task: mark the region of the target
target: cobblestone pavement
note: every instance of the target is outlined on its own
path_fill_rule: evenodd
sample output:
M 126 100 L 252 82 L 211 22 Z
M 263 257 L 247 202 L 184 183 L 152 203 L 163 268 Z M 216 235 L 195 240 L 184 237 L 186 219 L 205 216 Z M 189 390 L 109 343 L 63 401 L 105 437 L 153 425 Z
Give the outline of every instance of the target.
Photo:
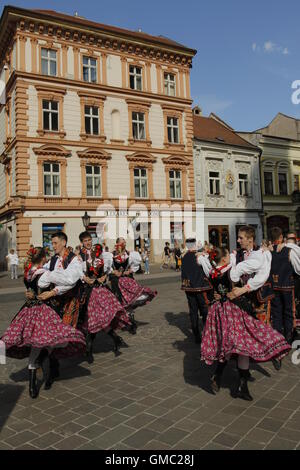
M 95 362 L 89 366 L 84 359 L 62 361 L 60 377 L 49 392 L 41 388 L 39 397 L 33 401 L 28 395 L 26 360 L 19 361 L 8 358 L 6 365 L 0 365 L 0 449 L 175 449 L 300 449 L 300 366 L 292 365 L 290 356 L 285 359 L 282 369 L 277 373 L 271 364 L 254 366 L 252 373 L 256 380 L 249 386 L 255 401 L 247 402 L 230 398 L 230 382 L 238 376 L 233 363 L 227 367 L 220 393 L 216 396 L 209 393 L 209 381 L 210 369 L 199 362 L 199 346 L 193 342 L 184 294 L 180 290 L 177 278 L 161 279 L 148 279 L 146 283 L 158 289 L 159 295 L 153 302 L 138 310 L 136 317 L 140 324 L 136 336 L 121 333 L 129 347 L 123 349 L 120 357 L 115 357 L 110 339 L 100 333 L 96 338 Z M 0 295 L 0 333 L 2 334 L 22 302 L 21 294 L 9 295 Z

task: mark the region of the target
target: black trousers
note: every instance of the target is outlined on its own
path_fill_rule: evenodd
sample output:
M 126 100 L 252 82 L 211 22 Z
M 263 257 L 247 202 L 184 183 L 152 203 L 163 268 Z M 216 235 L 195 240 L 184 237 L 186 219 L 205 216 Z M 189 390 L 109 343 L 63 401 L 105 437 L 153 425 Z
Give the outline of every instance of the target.
M 206 303 L 203 293 L 186 292 L 186 296 L 188 301 L 189 308 L 189 312 L 190 316 L 192 329 L 194 333 L 199 333 L 198 312 L 199 311 L 205 325 L 208 312 L 208 306 Z
M 271 301 L 271 312 L 272 324 L 273 328 L 284 335 L 287 340 L 291 340 L 293 332 L 293 322 L 294 300 L 294 291 L 279 291 L 275 291 L 275 297 Z

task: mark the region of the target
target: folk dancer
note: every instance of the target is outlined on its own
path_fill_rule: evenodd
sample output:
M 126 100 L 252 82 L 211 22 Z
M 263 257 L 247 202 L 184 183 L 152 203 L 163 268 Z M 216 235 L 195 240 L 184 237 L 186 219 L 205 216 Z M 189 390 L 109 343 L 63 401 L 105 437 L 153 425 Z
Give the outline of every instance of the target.
M 214 299 L 209 309 L 201 346 L 201 359 L 210 365 L 217 361 L 217 368 L 211 379 L 211 386 L 214 394 L 220 390 L 222 374 L 227 362 L 232 354 L 238 355 L 239 383 L 231 393 L 234 398 L 239 398 L 249 401 L 253 399 L 249 392 L 247 382 L 249 378 L 249 357 L 258 362 L 268 361 L 275 357 L 280 359 L 287 354 L 290 348 L 284 337 L 267 324 L 257 319 L 247 311 L 243 309 L 250 301 L 243 302 L 242 297 L 256 291 L 265 281 L 268 277 L 271 262 L 269 252 L 250 252 L 247 260 L 236 265 L 236 257 L 234 253 L 230 258 L 229 251 L 225 248 L 216 248 L 213 262 L 216 266 L 211 270 L 210 277 L 214 290 Z M 254 275 L 243 288 L 233 288 L 232 281 L 237 282 L 241 276 L 250 273 Z
M 58 347 L 60 352 L 60 357 L 67 357 L 83 353 L 85 345 L 85 338 L 81 332 L 63 322 L 56 310 L 57 306 L 55 300 L 58 296 L 62 296 L 71 287 L 67 286 L 55 287 L 45 292 L 39 287 L 39 280 L 45 272 L 43 266 L 46 261 L 46 254 L 44 248 L 38 247 L 29 250 L 24 270 L 24 281 L 27 291 L 27 299 L 0 340 L 5 343 L 7 356 L 21 359 L 29 356 L 29 394 L 31 398 L 36 398 L 38 394 L 36 371 L 41 363 L 44 375 L 44 386 L 45 390 L 51 389 L 53 379 L 51 375 L 49 358 L 56 354 Z
M 130 320 L 126 311 L 108 287 L 107 280 L 112 265 L 110 257 L 102 253 L 102 246 L 98 244 L 92 246 L 92 236 L 87 232 L 82 232 L 79 237 L 83 246 L 80 253 L 81 258 L 83 262 L 83 268 L 84 274 L 82 278 L 83 286 L 82 295 L 84 299 L 82 308 L 84 309 L 85 315 L 84 323 L 82 328 L 86 335 L 87 353 L 87 358 L 89 363 L 94 362 L 93 353 L 93 343 L 96 336 L 99 331 L 103 331 L 109 334 L 112 338 L 114 342 L 114 350 L 116 355 L 119 354 L 119 350 L 120 346 L 127 346 L 121 337 L 116 334 L 115 330 L 119 328 L 123 329 L 130 326 Z
M 150 289 L 150 288 L 142 286 L 135 280 L 133 274 L 139 270 L 141 262 L 141 256 L 137 251 L 130 252 L 126 250 L 126 242 L 124 238 L 118 238 L 116 242 L 115 249 L 113 253 L 113 261 L 112 270 L 110 275 L 111 287 L 113 292 L 117 297 L 120 302 L 129 314 L 132 325 L 132 333 L 135 333 L 137 328 L 137 324 L 134 318 L 134 311 L 137 307 L 142 306 L 151 301 L 157 294 L 157 292 Z
M 181 276 L 182 284 L 181 289 L 185 291 L 188 303 L 192 330 L 195 338 L 195 342 L 199 344 L 201 341 L 201 337 L 199 329 L 199 323 L 198 310 L 202 318 L 203 324 L 205 324 L 208 311 L 208 307 L 209 303 L 208 294 L 213 288 L 204 271 L 204 262 L 207 261 L 206 257 L 198 255 L 196 240 L 195 238 L 190 238 L 186 240 L 187 253 L 182 258 Z
M 295 277 L 300 275 L 300 249 L 295 243 L 291 243 L 292 239 L 288 239 L 286 244 L 283 243 L 283 234 L 281 228 L 275 227 L 271 229 L 270 236 L 272 245 L 271 250 L 272 255 L 271 274 L 275 296 L 271 303 L 271 314 L 273 327 L 285 336 L 286 340 L 291 344 L 293 340 L 293 334 L 296 327 L 296 314 L 295 291 Z

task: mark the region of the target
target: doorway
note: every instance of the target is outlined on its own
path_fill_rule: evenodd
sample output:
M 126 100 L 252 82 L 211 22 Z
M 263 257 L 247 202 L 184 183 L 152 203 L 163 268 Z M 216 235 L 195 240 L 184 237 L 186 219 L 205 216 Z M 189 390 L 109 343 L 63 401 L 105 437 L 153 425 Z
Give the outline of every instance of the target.
M 212 226 L 208 226 L 209 239 L 209 243 L 219 248 L 221 247 L 225 247 L 229 249 L 229 226 L 219 225 L 216 225 Z

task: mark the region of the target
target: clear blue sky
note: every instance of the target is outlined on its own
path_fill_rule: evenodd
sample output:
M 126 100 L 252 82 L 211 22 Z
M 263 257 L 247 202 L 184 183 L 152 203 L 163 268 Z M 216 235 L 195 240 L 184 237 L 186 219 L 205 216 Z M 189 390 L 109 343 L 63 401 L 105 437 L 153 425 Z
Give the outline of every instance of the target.
M 300 4 L 297 0 L 141 0 L 82 1 L 76 0 L 16 1 L 11 4 L 27 8 L 52 9 L 73 15 L 76 10 L 79 15 L 99 22 L 136 30 L 140 28 L 149 34 L 166 36 L 198 50 L 193 63 L 191 87 L 194 103 L 201 106 L 205 115 L 214 112 L 238 130 L 253 130 L 267 124 L 278 111 L 300 118 L 300 106 L 291 103 L 291 83 L 300 78 L 300 30 L 299 26 Z M 6 2 L 0 1 L 1 11 Z

